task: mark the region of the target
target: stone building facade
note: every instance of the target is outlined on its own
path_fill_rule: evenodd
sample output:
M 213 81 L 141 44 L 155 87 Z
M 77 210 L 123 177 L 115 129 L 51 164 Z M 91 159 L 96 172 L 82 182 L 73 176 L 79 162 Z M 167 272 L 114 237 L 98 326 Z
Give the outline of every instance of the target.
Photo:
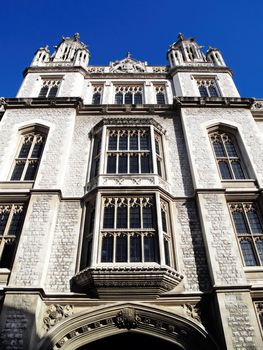
M 0 348 L 7 350 L 53 350 L 98 349 L 105 347 L 133 349 L 145 345 L 169 349 L 232 350 L 263 349 L 263 207 L 261 191 L 263 187 L 263 101 L 240 97 L 232 78 L 232 74 L 218 49 L 210 48 L 205 54 L 194 39 L 178 34 L 178 40 L 168 48 L 168 66 L 152 66 L 132 58 L 130 53 L 122 60 L 112 62 L 107 66 L 89 66 L 89 50 L 76 33 L 72 38 L 63 38 L 52 54 L 47 47 L 38 49 L 31 64 L 24 72 L 24 80 L 15 98 L 2 98 L 0 113 L 0 320 Z

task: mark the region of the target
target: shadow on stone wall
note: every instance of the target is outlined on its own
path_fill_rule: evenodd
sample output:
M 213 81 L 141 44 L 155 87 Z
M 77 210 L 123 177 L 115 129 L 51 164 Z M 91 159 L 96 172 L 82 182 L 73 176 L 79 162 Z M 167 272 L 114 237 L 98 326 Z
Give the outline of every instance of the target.
M 36 331 L 36 322 L 37 318 L 36 315 L 30 312 L 26 308 L 20 307 L 22 308 L 7 306 L 5 301 L 1 307 L 0 320 L 0 350 L 34 350 L 38 349 L 38 345 L 41 340 Z

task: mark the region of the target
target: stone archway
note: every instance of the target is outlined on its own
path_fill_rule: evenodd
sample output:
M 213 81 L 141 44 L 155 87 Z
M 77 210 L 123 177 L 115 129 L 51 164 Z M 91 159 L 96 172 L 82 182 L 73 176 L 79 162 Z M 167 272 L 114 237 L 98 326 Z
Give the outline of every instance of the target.
M 167 346 L 167 350 L 175 350 L 179 349 L 188 350 L 198 349 L 203 350 L 219 350 L 219 348 L 212 339 L 201 324 L 194 319 L 153 307 L 132 303 L 122 303 L 96 309 L 90 312 L 83 312 L 69 317 L 58 324 L 48 332 L 46 336 L 39 345 L 38 350 L 101 350 L 100 344 L 108 344 L 109 339 L 117 344 L 120 339 L 128 340 L 131 336 L 134 341 L 147 340 L 153 344 L 157 342 L 161 342 L 163 348 Z
M 132 350 L 144 348 L 146 344 L 148 349 L 154 349 L 177 350 L 183 349 L 174 344 L 165 340 L 147 335 L 133 332 L 128 332 L 122 333 L 118 335 L 106 337 L 88 344 L 80 347 L 76 350 L 100 350 L 105 349 L 124 350 L 122 349 L 128 350 Z

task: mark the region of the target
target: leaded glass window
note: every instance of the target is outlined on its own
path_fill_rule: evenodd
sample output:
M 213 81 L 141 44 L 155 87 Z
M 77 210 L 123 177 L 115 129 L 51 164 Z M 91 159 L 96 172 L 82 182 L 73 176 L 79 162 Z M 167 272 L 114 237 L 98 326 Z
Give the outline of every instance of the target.
M 13 262 L 18 242 L 24 219 L 25 212 L 23 204 L 0 204 L 0 268 L 4 268 L 11 269 Z
M 61 83 L 61 80 L 55 80 L 49 79 L 51 80 L 46 79 L 48 80 L 43 80 L 41 89 L 38 96 L 40 98 L 49 98 L 56 97 L 58 92 L 59 87 Z
M 136 173 L 148 173 L 152 172 L 152 157 L 150 137 L 150 129 L 140 129 L 134 128 L 132 129 L 108 129 L 107 156 L 107 173 L 131 174 Z
M 34 180 L 36 176 L 42 154 L 46 139 L 46 134 L 35 132 L 37 133 L 31 132 L 33 133 L 28 133 L 21 135 L 22 139 L 20 145 L 15 161 L 11 177 L 11 180 L 16 181 L 30 180 Z
M 121 105 L 124 104 L 142 104 L 143 102 L 143 88 L 140 86 L 117 86 L 115 89 L 115 104 Z
M 216 132 L 210 133 L 210 139 L 218 166 L 221 177 L 223 180 L 232 179 L 244 179 L 248 177 L 244 169 L 239 153 L 236 141 L 233 135 L 218 131 Z
M 220 95 L 218 89 L 218 88 L 214 79 L 197 79 L 197 84 L 199 91 L 201 97 L 219 97 Z
M 103 226 L 101 230 L 101 262 L 158 262 L 157 248 L 158 242 L 156 230 L 154 197 L 144 197 L 128 196 L 126 197 L 107 197 L 103 198 Z
M 263 229 L 258 208 L 254 203 L 231 203 L 230 208 L 235 230 L 242 254 L 244 263 L 247 266 L 254 266 L 263 265 Z

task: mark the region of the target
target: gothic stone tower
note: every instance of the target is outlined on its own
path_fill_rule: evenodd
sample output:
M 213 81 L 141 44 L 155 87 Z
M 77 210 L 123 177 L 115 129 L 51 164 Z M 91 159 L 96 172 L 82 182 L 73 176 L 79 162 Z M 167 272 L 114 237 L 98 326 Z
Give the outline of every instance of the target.
M 240 97 L 232 78 L 232 74 L 218 49 L 210 48 L 204 53 L 194 39 L 178 34 L 178 40 L 170 46 L 167 55 L 169 66 L 152 66 L 132 58 L 131 54 L 106 66 L 89 66 L 89 50 L 76 33 L 72 38 L 63 38 L 52 54 L 47 47 L 37 50 L 31 65 L 24 71 L 24 80 L 15 98 L 1 99 L 0 122 L 0 247 L 1 349 L 32 350 L 95 350 L 104 347 L 133 349 L 144 344 L 172 349 L 201 350 L 263 349 L 262 335 L 263 313 L 263 232 L 262 209 L 263 167 L 263 140 L 262 135 L 263 101 Z

